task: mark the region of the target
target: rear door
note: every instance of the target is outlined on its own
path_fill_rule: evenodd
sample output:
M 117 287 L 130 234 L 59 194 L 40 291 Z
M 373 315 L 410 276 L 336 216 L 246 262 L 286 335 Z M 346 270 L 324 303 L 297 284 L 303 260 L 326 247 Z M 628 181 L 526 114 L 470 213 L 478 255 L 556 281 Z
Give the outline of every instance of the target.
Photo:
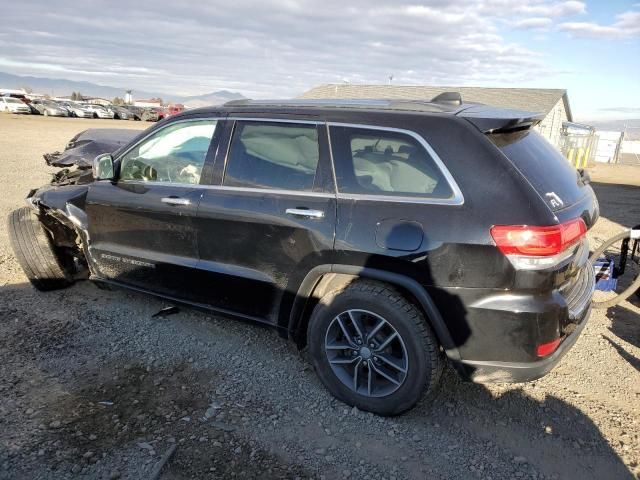
M 86 211 L 88 216 L 90 249 L 94 270 L 100 277 L 167 295 L 189 299 L 190 271 L 196 267 L 198 258 L 197 239 L 194 220 L 203 190 L 199 188 L 206 158 L 215 150 L 216 119 L 198 118 L 171 123 L 149 135 L 119 158 L 120 169 L 118 181 L 100 181 L 92 183 L 88 190 Z
M 318 264 L 331 263 L 334 240 L 336 202 L 330 166 L 325 126 L 319 122 L 276 120 L 237 120 L 228 124 L 227 144 L 221 145 L 215 166 L 215 184 L 204 190 L 197 217 L 200 287 L 204 303 L 223 311 L 230 311 L 255 320 L 274 323 L 282 306 L 292 303 L 300 283 L 308 271 Z

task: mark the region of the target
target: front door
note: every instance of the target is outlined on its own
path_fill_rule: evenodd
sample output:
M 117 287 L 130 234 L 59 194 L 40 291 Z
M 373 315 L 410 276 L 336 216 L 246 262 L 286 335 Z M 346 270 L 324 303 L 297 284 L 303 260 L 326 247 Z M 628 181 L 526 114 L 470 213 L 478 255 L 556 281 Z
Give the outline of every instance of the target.
M 183 298 L 188 289 L 189 271 L 196 267 L 198 259 L 197 241 L 194 220 L 203 190 L 199 186 L 205 161 L 212 150 L 212 140 L 217 123 L 215 119 L 192 119 L 171 123 L 151 134 L 117 160 L 119 164 L 119 176 L 117 181 L 96 181 L 89 187 L 86 209 L 89 227 L 89 245 L 93 273 L 99 277 L 167 295 Z
M 228 310 L 255 320 L 271 323 L 275 322 L 282 303 L 291 304 L 297 291 L 297 287 L 308 271 L 316 265 L 331 263 L 334 239 L 336 202 L 331 174 L 324 124 L 240 120 L 235 123 L 228 150 L 222 144 L 216 162 L 219 184 L 205 189 L 198 213 L 199 274 L 203 275 L 201 285 L 204 302 L 220 310 Z

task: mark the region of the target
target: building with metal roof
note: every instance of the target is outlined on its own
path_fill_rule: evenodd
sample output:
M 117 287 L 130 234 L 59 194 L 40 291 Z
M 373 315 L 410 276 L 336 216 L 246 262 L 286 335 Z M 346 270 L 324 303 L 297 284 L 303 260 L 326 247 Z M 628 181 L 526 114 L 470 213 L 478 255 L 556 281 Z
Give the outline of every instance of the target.
M 351 84 L 325 84 L 311 89 L 298 97 L 305 99 L 388 99 L 429 100 L 444 92 L 459 92 L 464 102 L 480 103 L 500 107 L 533 112 L 544 114 L 544 120 L 535 128 L 559 148 L 562 143 L 562 131 L 563 123 L 573 121 L 567 93 L 565 89 L 509 88 L 464 87 L 448 86 L 437 87 L 425 86 L 377 85 Z

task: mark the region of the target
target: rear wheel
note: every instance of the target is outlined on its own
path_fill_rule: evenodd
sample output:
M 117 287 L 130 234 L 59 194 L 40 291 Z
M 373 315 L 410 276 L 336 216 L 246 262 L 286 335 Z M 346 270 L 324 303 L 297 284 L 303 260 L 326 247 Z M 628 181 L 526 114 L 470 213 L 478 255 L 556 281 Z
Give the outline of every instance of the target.
M 308 330 L 308 347 L 315 370 L 326 388 L 336 397 L 347 404 L 382 415 L 397 415 L 414 406 L 424 394 L 433 392 L 438 384 L 443 366 L 443 359 L 436 339 L 420 309 L 390 286 L 381 283 L 366 281 L 356 281 L 344 289 L 332 292 L 324 296 L 313 311 Z
M 16 257 L 27 277 L 36 289 L 43 291 L 59 289 L 69 286 L 73 283 L 72 275 L 64 267 L 47 232 L 30 208 L 24 207 L 12 212 L 8 219 L 8 229 L 11 244 Z

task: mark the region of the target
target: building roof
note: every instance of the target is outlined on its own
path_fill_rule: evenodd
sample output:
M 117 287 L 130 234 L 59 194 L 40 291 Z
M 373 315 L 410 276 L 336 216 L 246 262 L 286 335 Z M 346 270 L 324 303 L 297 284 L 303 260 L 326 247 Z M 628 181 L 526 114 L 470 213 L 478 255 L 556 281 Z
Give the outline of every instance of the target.
M 345 84 L 325 84 L 313 88 L 303 94 L 298 98 L 309 99 L 326 99 L 330 98 L 339 99 L 396 99 L 429 100 L 444 92 L 459 92 L 465 102 L 473 102 L 507 108 L 548 114 L 561 98 L 562 98 L 569 122 L 573 121 L 567 94 L 566 89 L 507 88 L 464 87 L 444 86 L 439 87 L 423 86 Z

